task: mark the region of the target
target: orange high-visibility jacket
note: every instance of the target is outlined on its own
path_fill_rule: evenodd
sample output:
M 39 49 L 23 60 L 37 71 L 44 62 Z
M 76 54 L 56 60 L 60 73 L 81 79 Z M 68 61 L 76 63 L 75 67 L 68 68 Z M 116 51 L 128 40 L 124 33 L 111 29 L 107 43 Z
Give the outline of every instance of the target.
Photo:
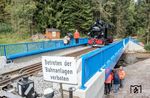
M 75 40 L 76 39 L 80 37 L 80 36 L 79 32 L 75 32 L 74 35 Z
M 108 77 L 105 82 L 106 83 L 111 83 L 111 82 L 113 79 L 112 73 L 111 75 L 110 73 Z
M 121 80 L 125 78 L 125 74 L 126 75 L 124 70 L 119 70 L 118 75 L 119 73 L 119 77 Z

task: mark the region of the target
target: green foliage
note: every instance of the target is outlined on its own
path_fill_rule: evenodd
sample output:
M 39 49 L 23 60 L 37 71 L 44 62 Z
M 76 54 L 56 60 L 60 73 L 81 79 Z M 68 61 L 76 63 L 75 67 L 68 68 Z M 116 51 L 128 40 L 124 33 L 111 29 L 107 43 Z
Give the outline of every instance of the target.
M 81 32 L 87 32 L 93 21 L 92 11 L 91 8 L 90 3 L 89 1 L 81 0 L 71 0 L 73 1 L 67 0 L 51 0 L 45 1 L 37 0 L 36 2 L 37 9 L 34 15 L 37 17 L 35 17 L 36 25 L 39 33 L 40 32 L 44 32 L 45 29 L 49 27 L 50 28 L 57 28 L 61 30 L 63 32 L 60 34 L 65 34 L 67 32 L 73 32 L 77 29 Z
M 13 28 L 15 32 L 27 33 L 31 32 L 31 29 L 33 29 L 31 25 L 32 25 L 33 19 L 32 21 L 33 17 L 33 15 L 35 8 L 36 10 L 35 2 L 32 1 L 34 0 L 11 0 L 11 3 L 7 4 L 6 9 L 5 7 L 5 11 L 7 11 L 7 13 L 10 13 L 10 18 L 11 18 L 9 22 L 11 23 Z
M 5 10 L 6 4 L 6 0 L 0 0 L 0 23 L 3 23 L 7 21 L 8 18 L 9 20 L 9 12 L 8 14 Z
M 81 32 L 88 32 L 88 30 L 90 27 L 93 21 L 93 19 L 91 7 L 89 1 L 81 0 L 71 0 L 73 1 L 68 0 L 68 1 L 66 0 L 66 2 L 63 7 L 64 7 L 63 22 L 63 26 L 62 30 L 63 28 L 65 32 L 66 30 L 68 33 L 68 31 L 73 32 L 76 30 L 74 29 L 78 29 Z
M 37 33 L 38 32 L 44 33 L 45 29 L 48 28 L 56 28 L 61 29 L 62 25 L 62 20 L 63 10 L 64 10 L 62 6 L 64 5 L 62 5 L 64 1 L 62 0 L 44 0 L 46 1 L 42 0 L 36 0 L 36 6 L 37 8 L 34 14 L 35 24 L 37 29 Z
M 131 35 L 138 35 L 141 41 L 142 40 L 147 44 L 150 40 L 150 12 L 150 4 L 149 0 L 138 0 L 138 3 L 135 3 L 134 0 L 0 0 L 0 35 L 3 31 L 3 33 L 11 32 L 13 33 L 20 34 L 22 39 L 23 34 L 31 35 L 34 33 L 45 33 L 45 29 L 48 28 L 56 28 L 61 30 L 61 35 L 64 36 L 67 32 L 71 32 L 73 33 L 77 28 L 83 37 L 88 31 L 91 26 L 97 19 L 101 19 L 108 23 L 112 24 L 114 26 L 113 30 L 113 34 L 117 37 L 125 37 Z
M 147 44 L 143 47 L 148 51 L 150 51 L 150 44 Z
M 138 37 L 143 39 L 144 41 L 142 42 L 146 43 L 149 43 L 150 39 L 150 12 L 149 14 L 150 10 L 150 4 L 149 0 L 138 0 L 140 1 L 136 4 L 135 8 L 136 6 L 136 13 L 137 11 L 135 19 L 137 20 L 135 22 L 136 30 L 138 33 Z
M 0 34 L 1 32 L 5 33 L 12 32 L 12 28 L 10 24 L 6 23 L 2 23 L 1 21 L 0 26 Z

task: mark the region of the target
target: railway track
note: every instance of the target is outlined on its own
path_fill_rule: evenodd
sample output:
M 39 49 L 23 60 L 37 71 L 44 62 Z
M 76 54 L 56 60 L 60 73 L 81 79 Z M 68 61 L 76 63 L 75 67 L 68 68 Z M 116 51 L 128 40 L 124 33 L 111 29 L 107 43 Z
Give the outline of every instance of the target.
M 42 63 L 40 62 L 35 64 L 34 64 L 21 68 L 8 72 L 1 74 L 0 75 L 0 86 L 2 86 L 12 82 L 18 79 L 19 79 L 24 76 L 32 76 L 32 75 L 41 71 L 42 71 Z M 87 49 L 86 49 L 79 51 L 64 55 L 65 56 L 67 56 L 76 57 L 91 51 L 97 48 L 89 48 Z
M 30 76 L 37 72 L 41 71 L 42 68 L 41 63 L 35 63 L 37 64 L 30 65 L 26 67 L 20 68 L 19 69 L 8 72 L 1 74 L 2 78 L 0 80 L 0 86 L 1 86 L 8 83 L 13 82 L 15 80 L 20 78 L 24 76 Z

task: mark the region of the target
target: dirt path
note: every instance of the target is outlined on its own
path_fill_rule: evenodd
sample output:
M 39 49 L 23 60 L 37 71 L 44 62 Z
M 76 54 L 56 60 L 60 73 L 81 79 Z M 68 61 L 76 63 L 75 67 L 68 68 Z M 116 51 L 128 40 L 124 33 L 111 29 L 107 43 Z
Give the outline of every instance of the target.
M 134 64 L 130 65 L 128 65 L 125 69 L 127 75 L 125 81 L 124 88 L 119 90 L 120 91 L 116 94 L 112 93 L 111 94 L 104 97 L 105 98 L 150 98 L 150 58 L 143 61 L 140 61 Z M 133 92 L 130 92 L 130 86 L 133 85 L 138 85 L 140 86 L 141 84 L 142 88 L 142 92 L 141 94 L 139 89 L 138 92 L 133 88 L 135 87 L 131 87 L 132 89 L 131 91 Z M 135 94 L 133 90 L 135 90 L 136 93 Z

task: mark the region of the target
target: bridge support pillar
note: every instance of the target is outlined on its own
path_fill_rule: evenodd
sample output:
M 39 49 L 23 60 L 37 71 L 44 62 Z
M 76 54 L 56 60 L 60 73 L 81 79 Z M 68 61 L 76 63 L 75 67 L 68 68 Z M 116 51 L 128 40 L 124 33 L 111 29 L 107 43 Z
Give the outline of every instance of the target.
M 0 70 L 2 67 L 3 69 L 6 64 L 7 60 L 5 56 L 1 56 L 0 59 Z
M 75 92 L 77 97 L 78 95 L 79 97 L 80 98 L 103 98 L 104 94 L 104 88 L 105 74 L 105 69 L 101 69 L 101 71 L 99 71 L 85 84 L 86 88 L 87 89 L 79 89 Z

